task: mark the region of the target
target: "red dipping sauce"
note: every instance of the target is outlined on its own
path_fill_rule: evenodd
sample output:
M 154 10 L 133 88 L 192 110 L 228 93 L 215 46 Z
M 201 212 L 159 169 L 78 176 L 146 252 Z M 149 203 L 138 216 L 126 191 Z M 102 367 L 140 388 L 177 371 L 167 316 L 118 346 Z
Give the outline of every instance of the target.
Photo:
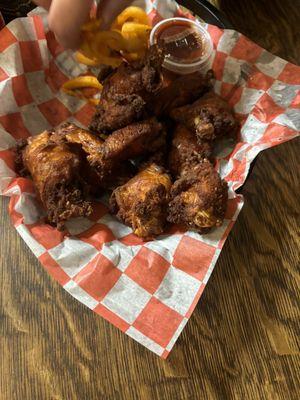
M 201 34 L 198 31 L 198 30 L 191 26 L 190 22 L 187 23 L 183 21 L 171 22 L 163 26 L 157 33 L 157 43 L 163 39 L 166 50 L 166 55 L 174 60 L 192 62 L 196 61 L 203 56 L 203 47 Z
M 156 44 L 159 46 L 164 46 L 166 52 L 166 56 L 164 64 L 165 69 L 176 73 L 183 74 L 191 73 L 196 71 L 205 69 L 212 54 L 213 48 L 211 39 L 207 31 L 198 22 L 183 18 L 170 18 L 172 19 L 163 20 L 154 27 L 151 33 L 150 40 L 151 45 Z

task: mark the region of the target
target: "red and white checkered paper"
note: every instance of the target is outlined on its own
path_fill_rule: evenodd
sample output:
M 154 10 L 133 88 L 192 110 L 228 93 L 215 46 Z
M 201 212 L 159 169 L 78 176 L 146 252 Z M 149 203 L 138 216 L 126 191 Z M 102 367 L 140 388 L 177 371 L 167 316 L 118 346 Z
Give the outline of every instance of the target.
M 212 65 L 216 75 L 215 91 L 225 97 L 234 108 L 242 124 L 238 142 L 232 146 L 219 147 L 218 165 L 221 176 L 228 181 L 230 189 L 230 199 L 224 225 L 210 234 L 202 236 L 193 232 L 184 232 L 174 227 L 165 235 L 146 243 L 132 234 L 132 230 L 119 222 L 109 214 L 104 200 L 95 203 L 95 211 L 91 217 L 68 222 L 68 233 L 61 233 L 43 222 L 44 213 L 36 199 L 34 188 L 30 180 L 16 176 L 12 149 L 17 139 L 28 137 L 57 126 L 67 120 L 83 126 L 88 124 L 94 111 L 93 107 L 60 92 L 61 84 L 85 70 L 75 62 L 72 52 L 62 50 L 46 27 L 44 15 L 34 15 L 16 20 L 0 31 L 0 192 L 10 197 L 9 212 L 16 229 L 48 272 L 74 297 L 146 347 L 162 357 L 166 358 L 191 315 L 209 279 L 225 241 L 243 205 L 243 198 L 235 192 L 245 181 L 252 161 L 260 151 L 294 138 L 299 134 L 300 124 L 300 68 L 272 55 L 237 32 L 230 30 L 221 30 L 213 26 L 206 26 L 213 40 L 215 53 Z M 178 7 L 173 1 L 148 1 L 145 6 L 155 24 L 159 19 L 181 14 Z

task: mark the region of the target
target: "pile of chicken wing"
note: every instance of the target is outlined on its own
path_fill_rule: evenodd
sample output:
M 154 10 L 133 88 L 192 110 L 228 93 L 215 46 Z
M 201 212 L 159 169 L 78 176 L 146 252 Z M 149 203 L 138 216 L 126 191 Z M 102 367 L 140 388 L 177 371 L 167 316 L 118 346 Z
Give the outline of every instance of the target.
M 101 101 L 87 131 L 68 123 L 52 131 L 46 131 L 19 144 L 17 161 L 20 170 L 32 176 L 39 197 L 46 210 L 48 222 L 62 231 L 70 218 L 88 216 L 93 212 L 90 198 L 103 194 L 105 190 L 110 192 L 110 212 L 131 228 L 138 237 L 149 240 L 164 233 L 170 222 L 204 233 L 223 223 L 228 201 L 228 187 L 215 170 L 213 164 L 212 151 L 220 137 L 236 134 L 238 125 L 232 110 L 227 103 L 212 91 L 213 72 L 208 72 L 205 77 L 200 72 L 171 79 L 164 78 L 162 71 L 164 52 L 156 47 L 151 47 L 143 60 L 129 64 L 125 62 L 115 70 L 104 68 L 97 77 L 103 85 Z

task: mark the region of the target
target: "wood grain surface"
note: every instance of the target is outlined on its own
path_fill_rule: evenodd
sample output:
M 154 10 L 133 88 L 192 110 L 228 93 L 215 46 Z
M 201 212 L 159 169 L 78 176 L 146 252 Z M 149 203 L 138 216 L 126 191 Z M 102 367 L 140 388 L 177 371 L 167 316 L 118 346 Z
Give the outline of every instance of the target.
M 7 213 L 7 199 L 1 200 L 0 243 L 1 284 L 0 303 L 0 400 L 60 400 L 139 399 L 143 400 L 220 399 L 298 399 L 300 386 L 299 321 L 299 202 L 300 172 L 299 165 L 300 143 L 298 139 L 263 153 L 259 156 L 251 175 L 242 191 L 246 204 L 227 242 L 207 287 L 192 317 L 167 361 L 162 360 L 126 336 L 75 300 L 48 276 L 11 225 Z M 300 63 L 299 18 L 299 3 L 294 0 L 247 0 L 225 0 L 220 5 L 234 26 L 269 50 L 295 63 Z

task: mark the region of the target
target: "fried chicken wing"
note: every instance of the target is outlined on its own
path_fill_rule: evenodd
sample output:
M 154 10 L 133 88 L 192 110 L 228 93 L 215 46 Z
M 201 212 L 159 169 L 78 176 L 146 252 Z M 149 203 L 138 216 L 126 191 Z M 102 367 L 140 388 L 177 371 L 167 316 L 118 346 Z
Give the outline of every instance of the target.
M 195 166 L 204 159 L 210 159 L 212 152 L 212 147 L 210 142 L 203 141 L 202 143 L 198 143 L 195 134 L 182 125 L 178 125 L 175 130 L 169 155 L 168 166 L 169 164 L 169 169 L 173 176 L 178 178 L 181 174 L 184 168 L 191 168 Z
M 135 94 L 129 95 L 119 94 L 115 94 L 113 98 L 109 100 L 103 99 L 97 107 L 96 112 L 88 128 L 93 132 L 106 134 L 124 127 L 132 123 L 141 119 L 146 116 L 145 107 L 146 103 L 140 96 Z
M 115 132 L 109 136 L 101 147 L 98 158 L 92 164 L 96 169 L 100 177 L 103 179 L 112 172 L 119 163 L 126 160 L 154 152 L 160 149 L 165 143 L 165 133 L 161 124 L 154 118 L 144 121 L 135 123 Z
M 121 66 L 114 71 L 104 71 L 99 78 L 102 79 L 103 87 L 100 103 L 90 125 L 91 132 L 100 133 L 109 133 L 145 118 L 146 114 L 146 105 L 160 89 L 163 81 L 161 72 L 164 55 L 163 51 L 156 46 L 151 46 L 144 59 L 140 61 L 129 64 L 124 62 Z
M 24 166 L 31 175 L 40 198 L 47 212 L 47 216 L 50 223 L 56 225 L 58 229 L 63 229 L 64 224 L 67 220 L 73 217 L 87 216 L 91 214 L 92 208 L 89 202 L 84 200 L 89 189 L 83 173 L 85 169 L 85 161 L 80 151 L 74 149 L 63 143 L 58 144 L 52 140 L 53 132 L 45 131 L 39 135 L 28 139 L 26 147 L 22 150 L 22 157 Z
M 58 144 L 63 143 L 67 143 L 77 145 L 81 147 L 88 157 L 96 157 L 99 152 L 100 147 L 103 145 L 103 140 L 97 136 L 86 130 L 79 127 L 72 123 L 65 123 L 55 130 L 50 139 Z
M 209 71 L 204 77 L 202 73 L 198 72 L 191 74 L 181 76 L 176 79 L 157 93 L 153 102 L 153 106 L 154 114 L 158 116 L 165 115 L 169 115 L 172 110 L 174 109 L 191 103 L 207 92 L 211 89 L 214 75 L 212 71 Z
M 201 141 L 205 140 L 210 141 L 230 133 L 235 133 L 238 125 L 237 120 L 235 119 L 233 111 L 226 101 L 211 91 L 191 105 L 189 105 L 175 109 L 171 113 L 171 117 L 176 121 L 183 124 L 196 134 L 197 138 Z
M 66 142 L 71 145 L 75 145 L 80 146 L 87 160 L 88 164 L 85 174 L 93 192 L 97 192 L 100 188 L 103 189 L 113 190 L 117 187 L 126 183 L 133 176 L 136 171 L 132 163 L 125 161 L 118 163 L 116 163 L 110 174 L 108 174 L 104 177 L 100 177 L 97 171 L 94 167 L 101 159 L 101 151 L 104 141 L 90 132 L 70 123 L 66 123 L 57 130 L 52 137 L 57 143 Z
M 155 164 L 151 164 L 143 170 L 126 184 L 116 189 L 111 196 L 110 203 L 111 212 L 127 225 L 131 226 L 135 234 L 140 237 L 146 239 L 150 239 L 163 233 L 167 214 L 167 207 L 169 199 L 169 194 L 172 184 L 169 175 L 160 167 Z
M 221 226 L 223 222 L 227 206 L 228 196 L 228 190 L 227 183 L 221 179 L 219 175 L 208 161 L 204 161 L 196 166 L 191 170 L 186 170 L 180 179 L 175 182 L 171 190 L 171 200 L 168 209 L 168 221 L 174 223 L 185 225 L 189 229 L 193 229 L 201 233 L 207 233 L 211 228 Z
M 163 61 L 165 56 L 164 51 L 156 46 L 151 46 L 142 60 L 130 63 L 123 62 L 119 68 L 118 68 L 105 79 L 103 84 L 102 97 L 107 100 L 112 99 L 117 95 L 121 94 L 126 95 L 133 95 L 133 94 L 141 96 L 144 101 L 148 101 L 162 86 L 162 73 L 161 75 Z

